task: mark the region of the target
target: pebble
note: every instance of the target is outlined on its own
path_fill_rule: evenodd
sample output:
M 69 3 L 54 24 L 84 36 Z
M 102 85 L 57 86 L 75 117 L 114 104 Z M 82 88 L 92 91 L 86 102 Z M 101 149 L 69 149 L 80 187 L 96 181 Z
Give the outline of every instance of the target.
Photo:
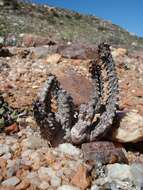
M 74 186 L 68 185 L 63 185 L 57 188 L 59 189 L 56 190 L 80 190 L 80 188 Z
M 3 155 L 2 158 L 6 160 L 8 160 L 12 158 L 12 154 L 11 153 L 7 153 Z
M 1 158 L 0 159 L 0 168 L 4 169 L 5 168 L 7 163 L 5 159 Z
M 51 54 L 53 55 L 49 55 L 46 60 L 47 63 L 56 64 L 60 61 L 61 57 L 61 55 L 59 54 Z
M 72 177 L 71 182 L 72 184 L 84 190 L 87 189 L 88 186 L 89 188 L 90 184 L 90 179 L 88 175 L 88 171 L 87 167 L 83 166 L 85 165 L 82 165 L 78 166 L 78 167 L 74 176 Z
M 42 180 L 48 180 L 53 177 L 55 176 L 55 171 L 50 167 L 40 167 L 38 171 L 39 178 Z
M 116 130 L 112 132 L 112 139 L 117 141 L 120 142 L 125 143 L 130 142 L 135 143 L 143 140 L 143 116 L 142 116 L 134 111 L 130 111 L 121 119 L 119 128 L 115 129 Z
M 27 179 L 31 179 L 38 176 L 37 172 L 29 172 L 26 177 Z
M 79 156 L 81 153 L 80 149 L 76 148 L 76 147 L 69 143 L 63 143 L 65 144 L 61 144 L 58 146 L 58 150 L 65 154 L 67 154 L 71 156 Z
M 11 136 L 6 136 L 5 143 L 5 144 L 10 145 L 15 144 L 17 141 L 17 139 Z
M 18 179 L 15 175 L 14 177 L 12 177 L 2 182 L 2 185 L 5 186 L 15 186 L 20 182 L 19 177 Z
M 51 179 L 51 185 L 54 187 L 59 187 L 61 184 L 61 178 L 57 177 L 58 176 L 53 176 Z
M 14 152 L 19 149 L 19 145 L 20 144 L 16 143 L 11 146 L 11 150 Z
M 40 168 L 40 154 L 38 152 L 34 152 L 29 156 L 31 161 L 33 162 L 32 166 L 33 170 L 36 170 Z
M 100 190 L 100 187 L 95 184 L 96 185 L 91 186 L 91 190 Z
M 21 183 L 16 186 L 16 190 L 26 190 L 30 185 L 29 181 L 25 180 L 24 179 Z
M 50 186 L 48 182 L 46 181 L 42 181 L 39 187 L 39 188 L 43 190 L 47 190 L 49 187 Z
M 46 146 L 47 145 L 44 141 L 39 135 L 35 135 L 35 137 L 32 133 L 32 135 L 29 135 L 28 138 L 23 140 L 22 142 L 22 146 L 26 148 L 33 149 L 35 149 Z
M 10 149 L 8 145 L 4 144 L 0 144 L 0 156 L 4 154 L 6 154 L 10 152 Z
M 15 168 L 13 167 L 9 167 L 11 168 L 8 168 L 6 173 L 8 178 L 13 176 L 15 172 Z
M 20 164 L 20 159 L 16 159 L 18 160 L 7 160 L 7 177 L 12 177 L 16 172 L 19 168 Z
M 30 183 L 35 186 L 38 187 L 40 186 L 41 182 L 37 173 L 38 172 L 29 172 L 26 177 L 26 178 L 24 179 L 29 180 Z
M 131 172 L 133 176 L 133 180 L 136 185 L 138 185 L 143 188 L 143 164 L 141 163 L 133 163 L 132 165 L 131 163 L 130 169 L 131 167 Z
M 124 179 L 124 181 L 128 180 L 126 181 L 130 180 L 131 182 L 132 178 L 132 175 L 130 170 L 130 166 L 125 164 L 121 164 L 115 163 L 117 164 L 111 164 L 107 165 L 107 169 L 108 171 L 107 176 L 110 182 L 111 181 L 116 181 L 118 180 L 123 181 Z

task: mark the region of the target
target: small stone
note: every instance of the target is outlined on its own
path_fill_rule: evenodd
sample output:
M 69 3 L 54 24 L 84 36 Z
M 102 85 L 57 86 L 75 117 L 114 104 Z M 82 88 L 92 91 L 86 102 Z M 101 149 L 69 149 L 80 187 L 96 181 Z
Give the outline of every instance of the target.
M 18 132 L 19 129 L 16 123 L 15 123 L 11 125 L 7 127 L 6 126 L 4 130 L 7 135 L 12 134 L 16 132 Z
M 93 185 L 91 188 L 91 190 L 100 190 L 100 187 L 96 185 Z
M 17 141 L 17 139 L 11 136 L 6 136 L 5 143 L 6 144 L 11 146 L 11 145 L 16 143 Z
M 50 179 L 55 176 L 55 171 L 50 167 L 41 167 L 40 169 L 39 167 L 38 174 L 40 179 L 42 180 L 46 180 L 46 181 Z
M 30 159 L 30 155 L 35 151 L 30 149 L 29 149 L 24 151 L 23 151 L 21 155 L 21 164 L 28 166 L 31 166 L 33 163 L 32 159 L 31 161 Z
M 20 160 L 18 159 L 16 160 L 7 160 L 7 177 L 12 177 L 16 172 L 19 168 L 20 164 Z
M 0 158 L 2 158 L 6 160 L 8 160 L 12 158 L 12 154 L 11 153 L 7 153 L 5 154 Z
M 38 176 L 37 172 L 29 172 L 26 177 L 26 179 L 30 179 L 29 180 Z
M 61 178 L 57 177 L 58 176 L 53 176 L 51 179 L 51 185 L 54 187 L 59 187 L 61 184 Z
M 46 181 L 42 181 L 42 182 L 39 187 L 39 188 L 43 190 L 47 190 L 49 187 L 50 186 L 48 182 Z
M 5 168 L 7 163 L 5 159 L 1 158 L 0 159 L 0 168 L 3 168 L 1 169 Z
M 80 190 L 80 188 L 74 186 L 68 185 L 63 185 L 57 188 L 59 189 L 56 190 Z
M 143 188 L 143 164 L 141 163 L 133 163 L 132 165 L 131 163 L 130 169 L 131 167 L 131 172 L 133 176 L 133 180 L 136 185 L 138 185 Z
M 18 150 L 19 148 L 19 143 L 16 143 L 11 146 L 11 150 L 14 152 Z
M 15 165 L 15 161 L 13 160 L 7 160 L 7 168 L 13 167 Z
M 90 183 L 90 179 L 88 175 L 86 174 L 88 174 L 88 170 L 84 165 L 80 165 L 77 169 L 77 170 L 74 176 L 72 177 L 71 182 L 72 184 L 82 189 L 83 190 L 85 190 L 88 186 L 89 188 Z
M 132 178 L 132 175 L 130 170 L 130 166 L 125 164 L 120 164 L 117 163 L 113 164 L 107 165 L 107 171 L 108 169 L 107 176 L 109 181 L 119 181 L 117 180 L 122 181 L 126 181 L 130 180 L 131 182 Z
M 112 134 L 112 139 L 117 141 L 120 142 L 125 143 L 130 142 L 135 143 L 143 140 L 143 116 L 133 111 L 132 112 L 128 112 L 124 117 L 119 120 L 121 120 L 120 123 L 119 128 L 115 129 Z
M 37 128 L 37 125 L 33 117 L 30 116 L 26 118 L 26 121 L 30 126 L 31 127 L 34 129 Z
M 63 143 L 65 144 L 61 144 L 58 146 L 58 150 L 65 154 L 67 154 L 71 156 L 79 156 L 81 154 L 80 149 L 76 148 L 76 147 L 69 143 Z
M 114 163 L 118 162 L 121 163 L 127 163 L 128 161 L 123 151 L 123 149 L 121 145 L 119 144 L 115 144 L 111 142 L 105 141 L 98 141 L 100 142 L 96 142 L 86 143 L 82 144 L 82 148 L 84 156 L 84 158 L 87 162 L 87 160 L 94 164 L 98 164 L 99 163 L 103 164 Z
M 10 149 L 8 145 L 4 144 L 0 144 L 0 156 L 4 154 L 9 153 Z
M 116 48 L 118 49 L 114 49 L 112 52 L 112 56 L 116 58 L 118 56 L 123 56 L 127 54 L 127 49 L 121 48 Z
M 30 182 L 29 181 L 24 179 L 20 184 L 16 186 L 16 190 L 25 190 L 30 186 Z
M 46 60 L 47 63 L 56 64 L 60 61 L 61 57 L 61 55 L 59 54 L 51 54 L 53 55 L 49 55 Z
M 20 182 L 19 177 L 18 179 L 15 175 L 14 177 L 12 177 L 2 182 L 2 185 L 5 186 L 15 186 Z
M 29 172 L 25 178 L 25 179 L 29 181 L 30 183 L 31 184 L 37 187 L 39 187 L 41 183 L 41 180 L 40 180 L 38 175 L 37 172 Z
M 45 158 L 48 165 L 49 165 L 55 162 L 55 158 L 56 159 L 54 155 L 49 151 L 45 154 Z
M 39 169 L 40 165 L 40 154 L 36 152 L 34 152 L 29 156 L 31 161 L 33 162 L 32 166 L 33 170 L 35 170 Z
M 15 173 L 15 168 L 13 167 L 11 167 L 7 169 L 7 176 L 8 178 L 13 176 Z
M 36 149 L 42 147 L 47 146 L 47 145 L 41 137 L 40 135 L 32 135 L 28 136 L 28 138 L 23 140 L 22 142 L 22 146 L 26 148 L 32 149 Z

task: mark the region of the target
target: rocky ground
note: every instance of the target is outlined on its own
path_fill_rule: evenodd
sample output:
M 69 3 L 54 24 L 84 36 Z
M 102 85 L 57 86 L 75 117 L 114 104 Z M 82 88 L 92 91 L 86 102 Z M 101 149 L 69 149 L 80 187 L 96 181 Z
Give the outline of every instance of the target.
M 71 94 L 77 105 L 88 101 L 92 90 L 92 84 L 89 77 L 88 68 L 90 60 L 95 57 L 95 49 L 94 45 L 85 46 L 81 44 L 58 45 L 33 47 L 25 48 L 11 47 L 0 49 L 0 89 L 4 98 L 9 104 L 9 105 L 22 110 L 26 110 L 26 116 L 18 118 L 16 122 L 4 129 L 0 136 L 0 190 L 6 189 L 29 190 L 37 189 L 44 190 L 84 190 L 88 189 L 95 190 L 109 189 L 140 190 L 143 188 L 143 150 L 142 146 L 143 142 L 143 51 L 128 52 L 128 50 L 120 48 L 116 49 L 112 48 L 112 54 L 116 64 L 120 90 L 119 97 L 119 111 L 117 116 L 121 122 L 114 125 L 114 130 L 110 131 L 106 139 L 102 142 L 93 142 L 89 148 L 89 144 L 85 144 L 81 147 L 77 147 L 67 143 L 59 145 L 58 147 L 53 148 L 40 137 L 39 129 L 33 118 L 32 111 L 32 103 L 35 99 L 40 88 L 46 79 L 48 73 L 56 74 L 63 87 Z

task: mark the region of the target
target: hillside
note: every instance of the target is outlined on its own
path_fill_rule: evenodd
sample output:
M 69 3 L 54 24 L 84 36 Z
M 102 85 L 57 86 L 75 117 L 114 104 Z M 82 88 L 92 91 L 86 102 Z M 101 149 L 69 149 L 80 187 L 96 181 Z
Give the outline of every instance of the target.
M 116 25 L 111 23 L 110 21 L 106 21 L 94 16 L 84 15 L 71 11 L 64 9 L 57 8 L 51 7 L 47 5 L 38 5 L 27 3 L 22 3 L 21 0 L 18 4 L 16 0 L 10 1 L 4 0 L 0 0 L 0 36 L 4 36 L 10 33 L 16 35 L 17 39 L 19 38 L 19 34 L 24 33 L 28 33 L 42 36 L 51 38 L 58 41 L 79 41 L 85 43 L 98 43 L 104 41 L 108 42 L 113 45 L 119 46 L 123 46 L 127 48 L 138 49 L 143 47 L 143 38 L 132 35 L 127 31 L 120 27 Z

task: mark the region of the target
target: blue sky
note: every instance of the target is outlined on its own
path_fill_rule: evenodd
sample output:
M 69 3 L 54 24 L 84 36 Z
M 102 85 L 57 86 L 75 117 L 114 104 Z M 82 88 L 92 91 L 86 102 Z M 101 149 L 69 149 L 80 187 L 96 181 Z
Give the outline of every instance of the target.
M 119 25 L 124 28 L 128 30 L 130 32 L 134 33 L 139 36 L 143 37 L 143 0 L 31 0 L 34 2 L 40 3 L 44 3 L 49 5 L 63 8 L 67 8 L 81 13 L 90 14 L 112 21 L 112 23 Z

